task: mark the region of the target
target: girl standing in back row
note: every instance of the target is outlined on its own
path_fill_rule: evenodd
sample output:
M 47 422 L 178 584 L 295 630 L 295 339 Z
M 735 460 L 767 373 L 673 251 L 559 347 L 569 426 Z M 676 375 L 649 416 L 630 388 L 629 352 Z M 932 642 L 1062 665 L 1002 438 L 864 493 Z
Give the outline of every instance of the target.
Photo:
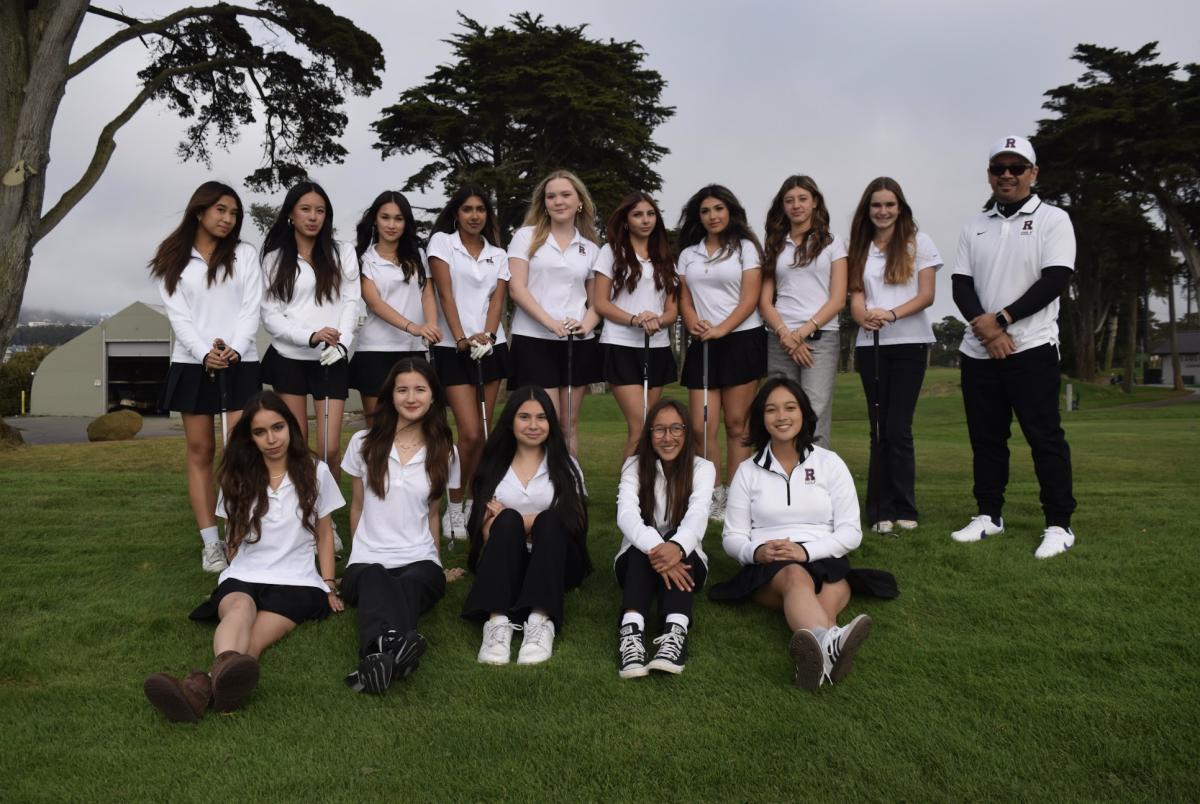
M 727 493 L 722 477 L 732 478 L 740 465 L 751 454 L 743 442 L 747 414 L 759 380 L 766 373 L 766 336 L 757 308 L 761 293 L 761 248 L 746 219 L 745 211 L 731 191 L 720 185 L 709 185 L 698 192 L 686 203 L 678 225 L 679 258 L 678 272 L 682 282 L 681 316 L 692 339 L 685 360 L 682 382 L 689 390 L 689 402 L 699 454 L 716 465 L 716 476 L 711 518 L 723 522 Z M 727 465 L 723 476 L 717 432 L 722 410 L 726 429 Z
M 246 400 L 261 388 L 256 337 L 263 291 L 261 269 L 254 248 L 239 241 L 243 217 L 240 199 L 233 187 L 214 181 L 200 185 L 189 201 L 182 222 L 160 246 L 150 265 L 152 277 L 157 280 L 175 340 L 162 406 L 181 414 L 186 438 L 189 498 L 203 539 L 202 568 L 209 572 L 221 572 L 228 566 L 226 542 L 220 540 L 215 511 L 216 501 L 212 470 L 215 453 L 214 415 L 228 409 L 228 427 L 236 425 Z

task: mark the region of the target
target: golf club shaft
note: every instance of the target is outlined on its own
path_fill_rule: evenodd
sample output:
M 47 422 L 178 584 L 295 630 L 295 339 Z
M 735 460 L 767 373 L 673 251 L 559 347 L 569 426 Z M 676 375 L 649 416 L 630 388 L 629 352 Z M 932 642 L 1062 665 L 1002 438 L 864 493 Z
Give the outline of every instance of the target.
M 707 432 L 708 410 L 709 354 L 709 344 L 707 340 L 702 343 L 702 366 L 704 399 L 703 404 L 703 457 L 707 461 Z
M 873 331 L 874 375 L 874 389 L 875 393 L 874 410 L 874 460 L 875 468 L 874 475 L 875 521 L 877 525 L 880 520 L 880 504 L 881 492 L 879 480 L 880 463 L 879 456 L 881 434 L 880 429 L 880 389 L 879 385 L 880 367 L 880 350 L 879 329 Z
M 481 418 L 486 442 L 489 435 L 486 408 L 486 399 L 482 358 L 477 361 L 478 385 L 481 408 Z
M 644 337 L 643 364 L 643 423 L 645 422 L 648 408 L 648 392 L 649 386 L 648 373 L 648 369 L 650 349 L 650 333 L 646 331 Z
M 329 403 L 330 399 L 329 392 L 329 369 L 326 365 L 324 368 L 325 390 L 324 409 L 324 426 L 323 449 L 323 460 L 328 466 L 328 450 L 329 428 Z
M 568 452 L 571 448 L 573 393 L 573 351 L 574 331 L 569 331 L 567 335 L 567 375 L 568 403 L 566 413 L 566 435 Z

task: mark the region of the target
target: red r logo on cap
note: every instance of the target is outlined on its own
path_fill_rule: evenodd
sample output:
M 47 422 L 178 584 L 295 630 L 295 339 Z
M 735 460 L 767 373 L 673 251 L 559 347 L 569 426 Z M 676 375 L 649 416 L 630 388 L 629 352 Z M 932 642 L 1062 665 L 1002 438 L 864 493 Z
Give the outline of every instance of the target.
M 1005 148 L 1011 148 L 1015 147 L 1015 138 L 1010 138 L 1006 140 Z

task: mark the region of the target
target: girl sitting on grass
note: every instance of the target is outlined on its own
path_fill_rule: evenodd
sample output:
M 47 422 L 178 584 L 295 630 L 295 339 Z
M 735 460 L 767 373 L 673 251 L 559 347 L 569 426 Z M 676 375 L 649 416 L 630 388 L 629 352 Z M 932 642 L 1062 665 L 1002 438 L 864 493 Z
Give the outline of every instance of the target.
M 352 477 L 351 530 L 354 546 L 341 584 L 348 604 L 357 606 L 360 644 L 358 669 L 345 678 L 348 685 L 359 693 L 382 694 L 394 678 L 405 678 L 415 669 L 428 644 L 417 630 L 418 617 L 444 597 L 446 582 L 462 575 L 463 569 L 443 570 L 440 558 L 437 513 L 447 489 L 460 487 L 460 466 L 445 413 L 446 396 L 428 361 L 410 357 L 398 361 L 375 392 L 384 403 L 376 406 L 370 429 L 357 431 L 348 444 L 342 469 Z
M 729 602 L 751 598 L 765 607 L 783 611 L 793 634 L 790 645 L 797 687 L 816 691 L 826 678 L 838 683 L 848 675 L 857 651 L 870 632 L 873 621 L 864 613 L 840 629 L 836 619 L 848 603 L 852 592 L 893 599 L 898 593 L 893 575 L 882 571 L 853 569 L 844 556 L 859 545 L 862 537 L 857 496 L 851 473 L 837 454 L 814 444 L 817 421 L 808 397 L 794 380 L 772 375 L 751 403 L 745 444 L 755 450 L 755 457 L 742 463 L 731 485 L 722 540 L 726 552 L 743 565 L 737 576 L 710 589 L 709 599 Z
M 327 465 L 315 458 L 298 423 L 288 407 L 273 391 L 262 391 L 249 398 L 239 422 L 232 428 L 218 475 L 220 490 L 216 514 L 225 519 L 230 561 L 210 599 L 192 612 L 189 618 L 200 621 L 220 620 L 213 639 L 215 659 L 208 674 L 196 669 L 181 680 L 160 672 L 146 678 L 143 689 L 150 702 L 172 721 L 197 723 L 210 703 L 215 711 L 225 713 L 240 709 L 260 678 L 258 659 L 264 650 L 306 620 L 319 620 L 344 607 L 335 590 L 332 512 L 346 504 Z M 314 539 L 321 571 L 317 573 L 312 558 Z
M 687 657 L 687 633 L 691 622 L 694 588 L 703 586 L 707 575 L 707 559 L 702 547 L 712 499 L 715 466 L 695 454 L 688 411 L 679 401 L 664 398 L 650 408 L 633 456 L 626 460 L 621 473 L 616 516 L 623 538 L 614 566 L 619 585 L 624 589 L 620 630 L 619 678 L 641 677 L 653 670 L 677 674 L 683 672 Z M 658 651 L 648 664 L 644 637 L 645 623 L 654 596 L 658 601 Z
M 489 664 L 508 664 L 513 630 L 524 631 L 517 663 L 532 664 L 550 659 L 555 633 L 562 630 L 565 592 L 580 585 L 592 568 L 586 543 L 588 525 L 586 491 L 580 466 L 570 454 L 551 399 L 545 390 L 526 385 L 513 392 L 483 450 L 472 485 L 482 503 L 474 507 L 467 526 L 470 543 L 468 567 L 477 574 L 460 616 L 483 624 L 483 640 L 477 661 Z

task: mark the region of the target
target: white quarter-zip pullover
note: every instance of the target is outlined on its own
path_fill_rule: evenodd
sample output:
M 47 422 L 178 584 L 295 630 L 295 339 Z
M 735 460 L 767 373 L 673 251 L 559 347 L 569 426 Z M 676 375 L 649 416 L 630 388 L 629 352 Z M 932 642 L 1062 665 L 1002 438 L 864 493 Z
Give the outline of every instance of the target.
M 224 279 L 224 266 L 218 266 L 216 282 L 210 287 L 207 281 L 208 265 L 195 248 L 178 281 L 174 294 L 167 294 L 164 282 L 159 283 L 160 292 L 175 339 L 170 362 L 185 364 L 202 364 L 216 338 L 222 338 L 227 345 L 239 354 L 242 362 L 255 362 L 259 359 L 255 341 L 264 289 L 262 273 L 255 248 L 245 243 L 239 243 L 234 252 L 233 278 Z
M 262 305 L 262 320 L 264 327 L 272 337 L 272 344 L 280 355 L 294 360 L 319 361 L 321 349 L 309 345 L 311 336 L 325 327 L 335 327 L 340 334 L 339 342 L 348 350 L 354 338 L 361 300 L 361 290 L 358 258 L 352 243 L 335 241 L 341 265 L 340 290 L 331 304 L 316 298 L 316 277 L 313 267 L 302 257 L 297 257 L 298 270 L 290 303 L 265 294 Z M 278 250 L 268 255 L 264 264 L 265 288 L 269 288 L 277 270 L 280 254 Z

